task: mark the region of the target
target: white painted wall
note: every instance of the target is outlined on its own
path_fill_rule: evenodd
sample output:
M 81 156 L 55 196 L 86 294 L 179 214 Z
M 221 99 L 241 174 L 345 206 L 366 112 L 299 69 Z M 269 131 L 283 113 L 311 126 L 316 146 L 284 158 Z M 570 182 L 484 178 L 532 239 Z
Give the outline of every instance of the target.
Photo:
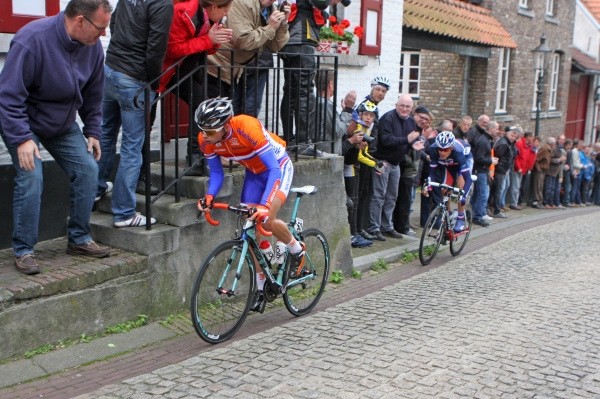
M 578 0 L 576 4 L 575 22 L 574 26 L 573 45 L 579 50 L 595 59 L 596 61 L 600 61 L 600 25 L 582 3 Z

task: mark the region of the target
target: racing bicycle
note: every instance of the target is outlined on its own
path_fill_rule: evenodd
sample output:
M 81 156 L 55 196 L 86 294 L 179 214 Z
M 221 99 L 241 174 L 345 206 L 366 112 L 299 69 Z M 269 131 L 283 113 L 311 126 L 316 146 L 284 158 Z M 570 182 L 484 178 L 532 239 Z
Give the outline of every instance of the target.
M 451 199 L 457 199 L 460 195 L 464 195 L 464 191 L 456 187 L 440 183 L 430 181 L 427 184 L 433 187 L 438 187 L 442 189 L 442 201 L 432 210 L 423 230 L 421 235 L 419 249 L 419 259 L 424 266 L 429 264 L 436 255 L 441 244 L 445 245 L 449 244 L 451 256 L 457 256 L 464 249 L 471 231 L 472 223 L 472 209 L 468 201 L 465 207 L 465 229 L 459 233 L 455 233 L 453 229 L 456 222 L 456 214 L 449 210 L 450 202 Z
M 313 195 L 318 191 L 313 185 L 290 189 L 290 193 L 296 194 L 288 227 L 293 236 L 305 245 L 304 266 L 300 272 L 291 269 L 291 256 L 286 248 L 282 263 L 273 262 L 261 252 L 257 238 L 257 231 L 263 236 L 270 236 L 270 232 L 264 230 L 262 223 L 249 219 L 256 212 L 256 208 L 245 204 L 231 205 L 224 203 L 214 203 L 212 208 L 234 212 L 238 217 L 238 225 L 234 238 L 217 246 L 204 261 L 195 278 L 191 295 L 191 318 L 197 334 L 205 341 L 214 344 L 225 341 L 233 336 L 244 322 L 257 297 L 257 290 L 255 278 L 258 263 L 266 276 L 262 299 L 258 309 L 262 314 L 268 301 L 272 302 L 281 295 L 288 311 L 295 316 L 301 316 L 311 311 L 317 304 L 325 288 L 330 268 L 330 252 L 328 243 L 324 234 L 315 228 L 303 229 L 303 219 L 298 217 L 298 210 L 301 198 L 305 195 Z M 210 212 L 203 212 L 206 219 L 211 225 L 219 225 L 218 221 L 213 219 Z

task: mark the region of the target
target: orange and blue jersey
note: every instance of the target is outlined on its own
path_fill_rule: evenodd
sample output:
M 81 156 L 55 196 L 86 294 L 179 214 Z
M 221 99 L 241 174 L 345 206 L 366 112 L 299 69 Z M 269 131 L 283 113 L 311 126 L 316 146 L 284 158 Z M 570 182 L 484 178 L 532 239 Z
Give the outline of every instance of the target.
M 249 201 L 247 194 L 262 189 L 259 204 L 269 206 L 280 190 L 282 175 L 282 167 L 289 159 L 285 149 L 285 141 L 267 130 L 260 121 L 253 117 L 245 115 L 239 115 L 231 118 L 228 124 L 228 130 L 221 141 L 215 144 L 208 143 L 204 139 L 201 132 L 198 136 L 199 148 L 206 158 L 210 169 L 210 176 L 207 194 L 215 196 L 221 189 L 224 177 L 224 172 L 220 157 L 237 162 L 246 168 L 247 180 L 258 186 L 252 187 L 246 187 L 246 181 L 243 191 L 242 202 L 255 203 L 259 201 Z M 253 174 L 256 178 L 248 179 Z

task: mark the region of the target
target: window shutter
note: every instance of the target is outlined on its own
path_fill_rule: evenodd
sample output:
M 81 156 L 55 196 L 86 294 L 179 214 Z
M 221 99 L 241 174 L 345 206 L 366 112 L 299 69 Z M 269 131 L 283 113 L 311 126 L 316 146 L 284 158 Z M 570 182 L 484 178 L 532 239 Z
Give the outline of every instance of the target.
M 381 55 L 381 32 L 382 18 L 383 0 L 361 0 L 361 25 L 364 29 L 364 36 L 360 41 L 359 54 L 368 55 Z

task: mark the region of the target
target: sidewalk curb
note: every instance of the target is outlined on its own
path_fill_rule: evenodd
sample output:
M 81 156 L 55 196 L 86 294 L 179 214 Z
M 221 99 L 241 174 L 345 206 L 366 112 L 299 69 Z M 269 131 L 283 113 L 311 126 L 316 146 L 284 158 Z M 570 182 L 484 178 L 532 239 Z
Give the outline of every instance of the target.
M 89 363 L 124 354 L 130 351 L 155 343 L 176 337 L 178 335 L 157 323 L 150 324 L 121 334 L 115 334 L 93 340 L 87 343 L 81 343 L 62 349 L 53 351 L 27 359 L 20 359 L 16 361 L 0 365 L 0 374 L 2 378 L 0 382 L 0 389 L 49 375 Z

